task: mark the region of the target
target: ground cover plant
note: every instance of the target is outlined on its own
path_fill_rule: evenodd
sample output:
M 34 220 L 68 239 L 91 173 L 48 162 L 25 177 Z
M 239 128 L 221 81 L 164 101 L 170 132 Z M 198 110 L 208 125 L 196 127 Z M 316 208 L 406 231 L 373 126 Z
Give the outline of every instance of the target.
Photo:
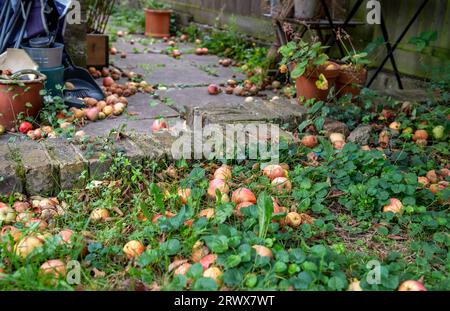
M 398 101 L 364 88 L 356 99 L 349 95 L 338 98 L 332 91 L 325 102 L 312 99 L 304 102 L 309 117 L 294 130 L 295 143 L 280 143 L 280 163 L 269 163 L 259 160 L 227 161 L 148 161 L 133 163 L 114 147 L 123 137 L 121 129 L 111 131 L 108 137 L 89 137 L 78 127 L 98 119 L 111 118 L 127 112 L 128 103 L 137 92 L 155 101 L 157 90 L 167 88 L 162 85 L 150 85 L 139 75 L 114 68 L 90 68 L 91 75 L 99 79 L 107 96 L 105 102 L 87 102 L 96 113 L 76 109 L 65 110 L 59 97 L 47 97 L 40 122 L 54 129 L 57 135 L 76 140 L 85 152 L 103 152 L 102 161 L 112 161 L 106 173 L 99 176 L 85 171 L 80 177 L 82 188 L 60 192 L 49 198 L 15 193 L 0 198 L 0 290 L 331 290 L 450 290 L 449 274 L 450 133 L 449 82 L 447 78 L 430 81 L 428 101 Z M 226 84 L 203 86 L 204 93 L 214 96 L 223 91 L 228 95 L 295 98 L 295 88 L 289 81 L 288 65 L 283 62 L 274 77 L 269 75 L 270 62 L 267 58 L 267 49 L 237 35 L 233 23 L 223 29 L 205 31 L 193 26 L 179 30 L 176 36 L 159 40 L 132 37 L 130 33 L 143 31 L 143 16 L 130 9 L 116 10 L 110 32 L 134 46 L 138 39 L 142 45 L 161 44 L 167 48 L 160 52 L 178 61 L 184 57 L 177 47 L 188 42 L 194 45 L 197 56 L 215 54 L 222 58 L 217 66 L 232 67 L 247 75 L 245 80 L 230 79 Z M 168 130 L 169 124 L 162 117 L 153 123 L 148 133 Z M 329 130 L 330 117 L 340 122 L 341 130 Z M 217 68 L 205 66 L 200 68 L 213 77 Z M 363 128 L 363 133 L 351 140 L 349 133 Z M 141 68 L 150 72 L 159 65 L 149 64 Z M 111 55 L 124 55 L 114 47 L 112 42 Z M 129 80 L 124 84 L 117 84 L 121 77 Z M 167 104 L 170 99 L 158 98 Z
M 368 290 L 395 290 L 405 280 L 418 280 L 428 289 L 448 289 L 448 207 L 450 194 L 447 150 L 439 152 L 439 139 L 434 138 L 431 146 L 418 146 L 407 138 L 398 138 L 404 145 L 400 152 L 362 148 L 352 143 L 334 147 L 328 138 L 309 135 L 300 146 L 283 150 L 281 166 L 249 161 L 223 167 L 220 162 L 190 163 L 181 160 L 175 164 L 150 162 L 143 165 L 133 165 L 120 154 L 112 154 L 113 164 L 102 180 L 88 180 L 87 187 L 80 191 L 60 193 L 57 198 L 24 197 L 18 194 L 2 199 L 2 271 L 0 285 L 2 289 L 92 289 L 209 290 L 226 289 L 331 290 L 361 289 Z M 72 260 L 80 261 L 81 283 L 73 285 L 68 284 L 66 263 Z M 381 282 L 370 285 L 368 264 L 372 259 L 380 263 Z

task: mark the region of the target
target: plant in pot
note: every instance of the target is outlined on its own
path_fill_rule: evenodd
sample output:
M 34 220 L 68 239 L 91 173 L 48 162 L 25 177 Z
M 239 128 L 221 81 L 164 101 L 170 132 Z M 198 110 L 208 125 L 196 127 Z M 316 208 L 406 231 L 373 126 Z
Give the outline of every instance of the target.
M 172 12 L 169 5 L 160 1 L 152 0 L 147 0 L 145 12 L 146 16 L 146 28 L 145 32 L 146 36 L 159 38 L 170 37 L 170 17 Z
M 87 19 L 86 23 L 88 32 L 86 40 L 87 46 L 87 54 L 86 65 L 90 67 L 92 66 L 98 68 L 109 67 L 109 36 L 105 34 L 109 19 L 113 13 L 117 0 L 87 0 Z
M 348 35 L 344 37 L 347 38 L 350 44 L 351 49 L 348 48 L 341 36 L 338 36 L 340 42 L 347 54 L 342 60 L 341 70 L 336 82 L 336 94 L 340 97 L 350 93 L 353 97 L 359 96 L 360 92 L 367 80 L 368 75 L 367 66 L 371 62 L 367 59 L 368 53 L 366 52 L 357 52 L 352 43 Z
M 319 42 L 309 43 L 302 40 L 298 42 L 292 41 L 281 47 L 278 52 L 282 55 L 282 60 L 280 63 L 280 72 L 286 72 L 291 65 L 291 78 L 296 81 L 297 98 L 304 100 L 315 99 L 323 101 L 327 99 L 331 89 L 335 84 L 336 79 L 339 75 L 339 64 L 329 61 L 328 55 L 324 53 L 325 47 Z

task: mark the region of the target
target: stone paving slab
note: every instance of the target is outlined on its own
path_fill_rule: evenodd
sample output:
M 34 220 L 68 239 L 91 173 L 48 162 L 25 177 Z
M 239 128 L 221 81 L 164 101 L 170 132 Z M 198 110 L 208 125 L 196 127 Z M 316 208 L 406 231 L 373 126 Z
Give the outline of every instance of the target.
M 0 194 L 7 194 L 15 191 L 22 192 L 23 190 L 21 177 L 17 173 L 17 168 L 18 164 L 13 159 L 13 157 L 7 144 L 0 144 Z
M 16 142 L 8 144 L 11 152 L 20 158 L 20 166 L 19 170 L 23 172 L 24 181 L 24 188 L 27 194 L 34 195 L 40 194 L 43 195 L 51 195 L 55 189 L 56 181 L 53 173 L 53 169 L 51 161 L 45 148 L 38 142 L 27 140 L 17 140 Z
M 77 153 L 72 145 L 68 141 L 58 138 L 56 139 L 49 139 L 44 141 L 43 143 L 53 163 L 54 173 L 54 177 L 57 182 L 57 186 L 58 190 L 69 190 L 79 188 L 83 185 L 83 181 L 80 180 L 81 174 L 88 168 L 82 157 Z
M 148 38 L 144 36 L 140 35 L 134 35 L 129 38 L 118 38 L 117 42 L 113 42 L 112 44 L 119 52 L 134 53 L 139 50 L 139 54 L 152 53 L 159 54 L 167 50 L 169 46 L 168 43 L 161 40 Z M 177 48 L 184 54 L 191 54 L 195 53 L 196 46 L 192 43 L 187 43 L 177 42 Z M 135 43 L 134 45 L 130 44 L 130 41 L 133 39 Z
M 238 107 L 245 102 L 245 97 L 241 97 L 232 95 L 228 95 L 224 93 L 215 96 L 209 95 L 207 91 L 207 87 L 203 86 L 204 87 L 178 88 L 169 89 L 166 91 L 159 91 L 161 97 L 165 97 L 170 98 L 173 105 L 177 110 L 181 112 L 185 112 L 187 107 L 211 107 L 211 108 L 224 106 L 225 102 L 227 106 L 234 107 Z
M 151 130 L 154 120 L 158 118 L 156 114 L 153 119 L 133 119 L 132 117 L 128 118 L 124 116 L 112 119 L 108 119 L 97 122 L 92 122 L 88 124 L 84 127 L 82 129 L 87 135 L 100 137 L 101 136 L 106 136 L 113 130 L 117 130 L 123 128 L 125 132 L 135 132 L 143 134 L 151 134 Z M 171 126 L 180 120 L 179 118 L 165 118 L 169 125 Z
M 51 139 L 41 142 L 30 141 L 26 138 L 17 139 L 18 135 L 4 135 L 0 137 L 0 193 L 6 194 L 14 191 L 45 195 L 55 194 L 60 190 L 82 186 L 79 179 L 82 172 L 88 170 L 90 178 L 101 179 L 112 163 L 111 154 L 121 152 L 134 163 L 141 163 L 145 160 L 173 160 L 172 149 L 173 145 L 186 147 L 185 155 L 192 156 L 194 151 L 193 129 L 186 126 L 192 122 L 194 108 L 197 108 L 204 124 L 219 124 L 223 127 L 228 124 L 241 123 L 245 125 L 251 123 L 275 123 L 294 130 L 306 116 L 306 108 L 287 100 L 267 101 L 277 94 L 270 92 L 262 92 L 266 97 L 256 97 L 250 103 L 246 98 L 222 93 L 216 96 L 208 95 L 207 85 L 224 83 L 231 78 L 238 80 L 245 78 L 232 67 L 226 68 L 218 65 L 219 57 L 211 55 L 199 56 L 193 54 L 195 45 L 189 44 L 180 44 L 183 55 L 178 61 L 160 52 L 168 47 L 166 43 L 156 41 L 146 47 L 137 41 L 144 36 L 137 36 L 135 45 L 126 44 L 122 38 L 113 45 L 128 53 L 127 58 L 122 59 L 118 56 L 111 57 L 115 65 L 124 70 L 130 70 L 144 75 L 145 79 L 148 83 L 169 86 L 165 91 L 159 90 L 157 96 L 140 93 L 128 98 L 129 104 L 126 113 L 118 117 L 89 123 L 81 129 L 92 138 L 89 146 L 60 139 Z M 158 133 L 152 133 L 151 127 L 155 119 L 163 116 L 172 128 Z M 291 133 L 280 130 L 280 135 L 286 138 L 289 144 L 299 142 Z M 133 54 L 133 48 L 146 49 L 146 53 Z M 102 150 L 101 142 L 108 141 L 107 150 Z M 121 128 L 121 135 L 109 135 Z M 126 83 L 125 79 L 121 79 L 118 83 Z M 265 137 L 255 137 L 259 141 Z
M 162 103 L 156 99 L 154 99 L 152 95 L 142 93 L 138 93 L 130 98 L 129 99 L 129 105 L 127 108 L 128 113 L 133 114 L 131 119 L 138 120 L 153 119 L 156 117 L 174 118 L 179 116 L 179 113 L 168 105 Z
M 133 71 L 144 76 L 146 81 L 152 84 L 161 84 L 169 86 L 194 86 L 224 83 L 234 76 L 243 79 L 244 77 L 236 71 L 236 68 L 232 67 L 225 68 L 217 65 L 219 58 L 215 56 L 206 56 L 184 55 L 179 59 L 175 59 L 167 55 L 155 53 L 147 53 L 145 54 L 128 54 L 127 58 L 123 59 L 118 56 L 112 56 L 112 60 L 114 65 L 124 70 Z
M 255 101 L 246 103 L 240 103 L 236 106 L 225 103 L 220 106 L 208 106 L 198 107 L 204 124 L 219 124 L 255 122 L 266 123 L 275 123 L 281 126 L 286 126 L 290 129 L 296 128 L 306 117 L 306 108 L 300 105 L 291 103 L 287 101 L 276 102 L 272 102 L 256 99 Z M 190 126 L 193 121 L 195 107 L 188 107 L 186 114 L 187 122 Z

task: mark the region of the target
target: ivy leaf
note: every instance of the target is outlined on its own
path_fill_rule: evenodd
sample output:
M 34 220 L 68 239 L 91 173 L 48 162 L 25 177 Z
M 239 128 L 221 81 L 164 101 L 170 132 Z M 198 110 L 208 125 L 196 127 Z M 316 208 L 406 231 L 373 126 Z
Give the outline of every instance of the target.
M 201 264 L 200 263 L 196 263 L 192 265 L 187 272 L 187 277 L 189 278 L 196 279 L 200 278 L 203 274 L 203 268 Z
M 204 277 L 200 278 L 194 283 L 193 290 L 196 291 L 217 291 L 218 287 L 216 283 L 213 279 L 209 278 L 202 278 Z
M 205 241 L 207 245 L 214 253 L 218 253 L 219 254 L 225 252 L 229 247 L 228 242 L 228 238 L 225 236 L 221 235 L 219 236 L 208 236 L 204 238 Z
M 226 271 L 225 271 L 223 275 L 223 280 L 225 284 L 226 285 L 231 287 L 239 285 L 243 280 L 243 274 L 237 269 L 230 269 Z
M 347 286 L 347 281 L 341 277 L 337 276 L 334 276 L 330 278 L 328 282 L 328 287 L 333 290 L 342 290 L 346 288 Z

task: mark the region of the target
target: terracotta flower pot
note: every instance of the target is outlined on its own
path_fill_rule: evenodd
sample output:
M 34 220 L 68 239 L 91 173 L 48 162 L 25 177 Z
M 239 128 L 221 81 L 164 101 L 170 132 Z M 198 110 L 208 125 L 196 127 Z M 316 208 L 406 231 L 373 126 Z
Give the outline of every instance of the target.
M 159 10 L 145 9 L 146 17 L 146 28 L 145 35 L 151 37 L 161 38 L 170 36 L 170 18 L 172 11 L 170 10 Z
M 16 124 L 17 118 L 21 113 L 26 117 L 36 118 L 41 109 L 43 101 L 40 91 L 44 89 L 44 85 L 47 78 L 46 76 L 36 71 L 27 70 L 19 72 L 12 76 L 12 80 L 6 79 L 0 79 L 0 124 L 8 129 L 12 129 Z M 19 77 L 30 73 L 37 74 L 37 79 L 29 81 L 22 80 L 18 81 Z
M 350 93 L 354 97 L 358 96 L 366 82 L 368 77 L 368 71 L 364 68 L 357 70 L 352 69 L 354 68 L 342 68 L 339 76 L 336 82 L 336 91 L 339 98 L 345 95 Z
M 301 77 L 297 78 L 296 82 L 297 98 L 304 98 L 304 100 L 308 100 L 314 98 L 321 101 L 325 101 L 327 98 L 331 88 L 335 85 L 336 80 L 340 73 L 339 65 L 332 62 L 328 62 L 335 65 L 335 69 L 328 69 L 324 66 L 308 71 Z M 318 81 L 320 74 L 324 75 L 328 82 L 328 90 L 322 90 L 317 88 L 316 83 Z

